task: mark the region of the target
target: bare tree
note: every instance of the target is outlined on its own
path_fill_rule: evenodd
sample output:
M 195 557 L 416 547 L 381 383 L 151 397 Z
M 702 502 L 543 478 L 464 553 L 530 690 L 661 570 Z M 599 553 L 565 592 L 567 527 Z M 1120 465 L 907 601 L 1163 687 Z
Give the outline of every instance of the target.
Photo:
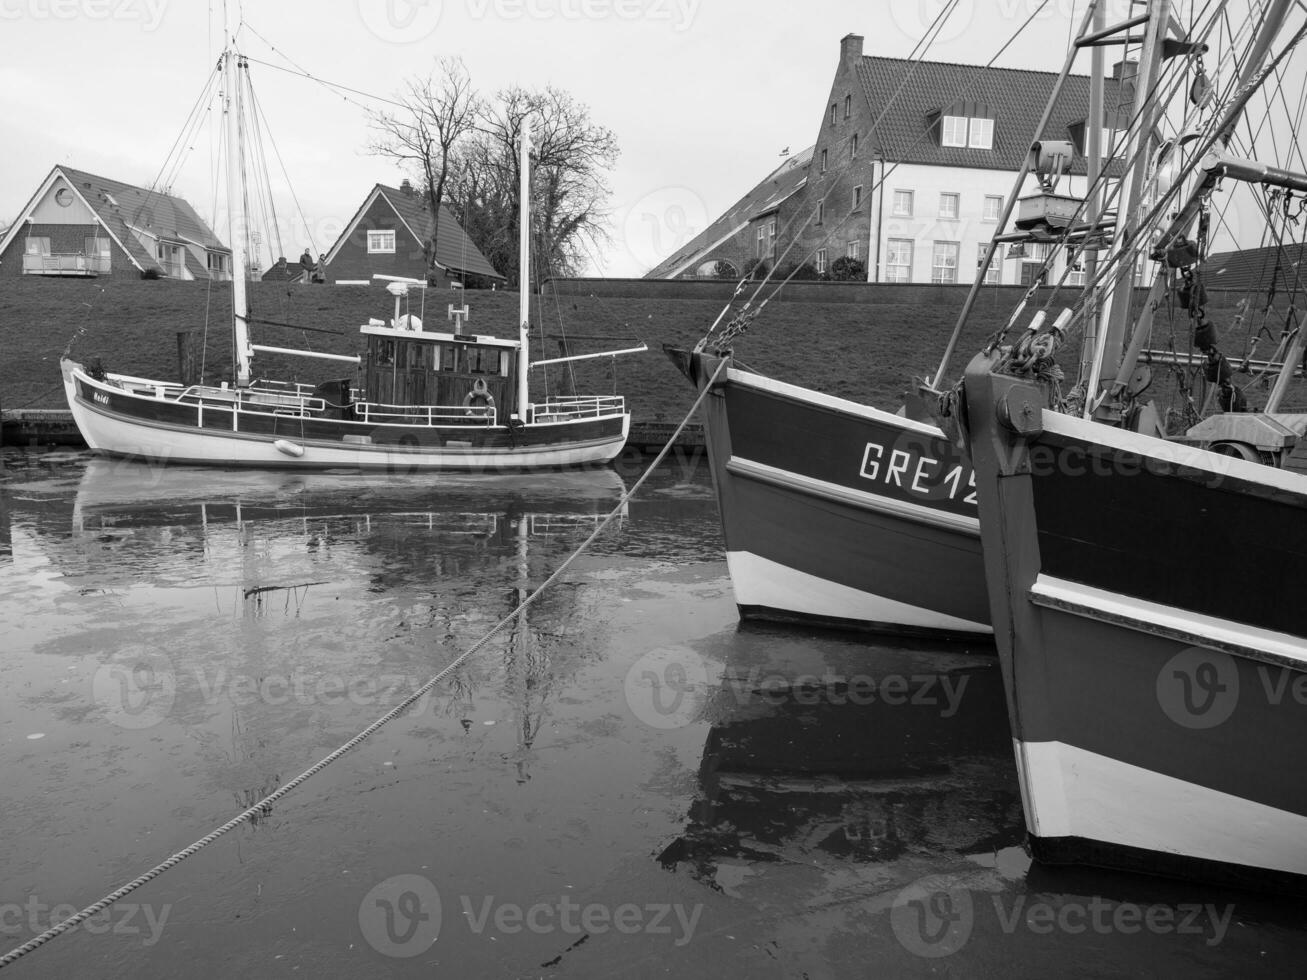
M 449 192 L 454 209 L 463 216 L 465 230 L 494 266 L 513 283 L 518 280 L 517 230 L 519 223 L 520 138 L 524 125 L 531 125 L 533 149 L 532 249 L 544 268 L 557 275 L 575 274 L 584 264 L 586 245 L 597 246 L 606 238 L 604 205 L 611 191 L 604 178 L 620 154 L 613 131 L 590 120 L 589 109 L 567 93 L 551 86 L 537 92 L 516 86 L 500 92 L 493 104 L 483 104 L 475 130 L 456 155 Z
M 482 112 L 481 100 L 473 88 L 466 67 L 459 57 L 445 57 L 437 60 L 433 74 L 408 79 L 404 92 L 394 100 L 403 106 L 392 111 L 372 113 L 369 124 L 376 135 L 369 147 L 371 153 L 392 159 L 406 167 L 416 166 L 420 171 L 432 221 L 427 260 L 428 274 L 434 271 L 440 218 L 456 149 L 469 135 Z

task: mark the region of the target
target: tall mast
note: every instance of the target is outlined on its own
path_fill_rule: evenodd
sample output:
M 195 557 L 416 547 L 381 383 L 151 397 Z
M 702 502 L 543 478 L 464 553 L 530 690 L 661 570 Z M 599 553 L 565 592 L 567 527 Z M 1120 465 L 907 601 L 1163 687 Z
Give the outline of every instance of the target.
M 1102 139 L 1105 117 L 1104 109 L 1105 63 L 1104 46 L 1096 45 L 1091 48 L 1091 69 L 1089 103 L 1089 118 L 1086 125 L 1087 180 L 1090 191 L 1087 203 L 1090 220 L 1096 223 L 1101 222 L 1104 201 L 1103 186 L 1099 179 L 1103 168 L 1103 154 Z M 1086 312 L 1079 378 L 1089 378 L 1095 356 L 1099 323 L 1098 294 L 1090 296 L 1090 307 Z M 1098 248 L 1086 248 L 1084 252 L 1084 282 L 1092 283 L 1096 279 Z M 1101 5 L 1094 10 L 1092 29 L 1096 35 L 1107 29 L 1106 7 Z
M 1160 72 L 1163 55 L 1163 41 L 1171 19 L 1171 0 L 1157 0 L 1148 6 L 1148 17 L 1131 105 L 1139 122 L 1130 149 L 1138 149 L 1117 200 L 1117 222 L 1112 250 L 1114 254 L 1122 253 L 1115 272 L 1113 288 L 1106 301 L 1104 319 L 1086 387 L 1085 414 L 1089 415 L 1098 402 L 1099 388 L 1103 377 L 1119 367 L 1125 342 L 1126 327 L 1130 312 L 1136 259 L 1131 247 L 1138 229 L 1134 226 L 1145 187 L 1150 158 L 1147 148 L 1149 140 L 1156 127 L 1160 113 L 1154 88 Z M 1124 63 L 1120 83 L 1125 84 L 1126 67 Z
M 227 170 L 227 186 L 229 229 L 232 258 L 232 284 L 234 351 L 237 361 L 237 387 L 242 388 L 249 386 L 251 350 L 247 326 L 246 268 L 244 196 L 243 187 L 243 151 L 240 133 L 240 81 L 238 73 L 240 59 L 236 52 L 234 37 L 227 28 L 223 62 L 225 89 L 223 101 L 228 149 Z
M 530 132 L 529 119 L 523 118 L 521 128 L 519 209 L 520 215 L 519 268 L 519 290 L 520 350 L 518 360 L 517 389 L 517 408 L 519 418 L 526 422 L 530 364 L 529 358 L 530 258 L 529 254 L 530 202 Z

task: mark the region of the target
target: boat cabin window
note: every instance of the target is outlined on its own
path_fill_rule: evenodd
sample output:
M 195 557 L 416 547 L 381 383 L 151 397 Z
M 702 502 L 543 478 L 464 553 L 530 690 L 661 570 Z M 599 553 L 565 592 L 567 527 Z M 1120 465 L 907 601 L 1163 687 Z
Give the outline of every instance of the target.
M 473 373 L 500 374 L 500 363 L 499 350 L 492 348 L 468 347 L 466 353 L 466 372 Z
M 380 339 L 375 341 L 376 345 L 375 349 L 376 363 L 380 365 L 390 365 L 394 364 L 395 349 L 395 341 L 387 339 Z
M 417 370 L 432 370 L 434 351 L 430 344 L 408 343 L 403 345 L 406 349 L 405 368 Z

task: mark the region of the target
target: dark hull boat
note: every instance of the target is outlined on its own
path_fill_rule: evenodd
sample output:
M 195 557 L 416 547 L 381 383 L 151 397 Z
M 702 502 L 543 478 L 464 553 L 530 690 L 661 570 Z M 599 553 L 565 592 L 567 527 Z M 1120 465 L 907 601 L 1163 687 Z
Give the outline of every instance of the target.
M 668 355 L 696 386 L 715 385 L 703 408 L 709 462 L 720 509 L 730 575 L 742 618 L 816 623 L 830 626 L 961 637 L 990 634 L 974 487 L 970 464 L 935 426 L 758 375 L 713 354 L 669 349 Z
M 990 373 L 991 359 L 981 356 L 965 377 L 966 415 L 980 492 L 981 526 L 1000 650 L 1009 683 L 1009 708 L 1032 848 L 1037 859 L 1052 863 L 1088 863 L 1251 884 L 1307 885 L 1307 782 L 1300 778 L 1302 747 L 1307 744 L 1307 612 L 1299 598 L 1307 587 L 1307 477 L 1042 409 L 1044 393 L 1027 381 Z M 1019 427 L 1001 420 L 1022 417 Z

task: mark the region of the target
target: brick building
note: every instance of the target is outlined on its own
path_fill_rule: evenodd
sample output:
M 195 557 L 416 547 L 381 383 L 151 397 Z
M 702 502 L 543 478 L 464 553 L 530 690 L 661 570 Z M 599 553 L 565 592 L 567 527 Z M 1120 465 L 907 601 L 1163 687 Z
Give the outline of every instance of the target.
M 1054 73 L 864 56 L 862 36 L 851 34 L 841 39 L 838 65 L 819 120 L 814 146 L 788 161 L 694 239 L 647 274 L 648 279 L 709 274 L 721 259 L 742 271 L 758 259 L 783 270 L 808 262 L 823 273 L 842 255 L 861 261 L 871 282 L 970 283 L 981 253 L 992 237 L 1056 78 Z M 1060 190 L 1074 195 L 1086 192 L 1084 138 L 1088 123 L 1089 77 L 1070 76 L 1041 138 L 1072 141 L 1077 152 Z M 1043 262 L 1046 246 L 1027 247 L 1024 256 L 994 263 L 986 282 L 1026 283 Z M 1109 137 L 1117 119 L 1128 119 L 1127 107 L 1117 104 L 1129 87 L 1107 79 L 1102 126 Z M 1037 181 L 1031 177 L 1020 195 L 1037 192 Z M 1061 273 L 1060 257 L 1052 274 Z
M 183 199 L 66 167 L 56 165 L 0 240 L 0 276 L 94 277 L 108 276 L 136 278 L 145 275 L 191 280 L 231 279 L 231 252 Z
M 333 283 L 356 283 L 369 281 L 377 274 L 423 279 L 428 268 L 428 252 L 433 222 L 426 195 L 416 191 L 406 179 L 399 188 L 376 184 L 326 255 L 326 281 Z M 468 237 L 450 211 L 442 205 L 437 235 L 435 261 L 438 285 L 446 286 L 453 282 L 465 282 L 469 274 L 501 282 L 506 278 L 496 271 Z M 298 257 L 290 257 L 293 266 Z

